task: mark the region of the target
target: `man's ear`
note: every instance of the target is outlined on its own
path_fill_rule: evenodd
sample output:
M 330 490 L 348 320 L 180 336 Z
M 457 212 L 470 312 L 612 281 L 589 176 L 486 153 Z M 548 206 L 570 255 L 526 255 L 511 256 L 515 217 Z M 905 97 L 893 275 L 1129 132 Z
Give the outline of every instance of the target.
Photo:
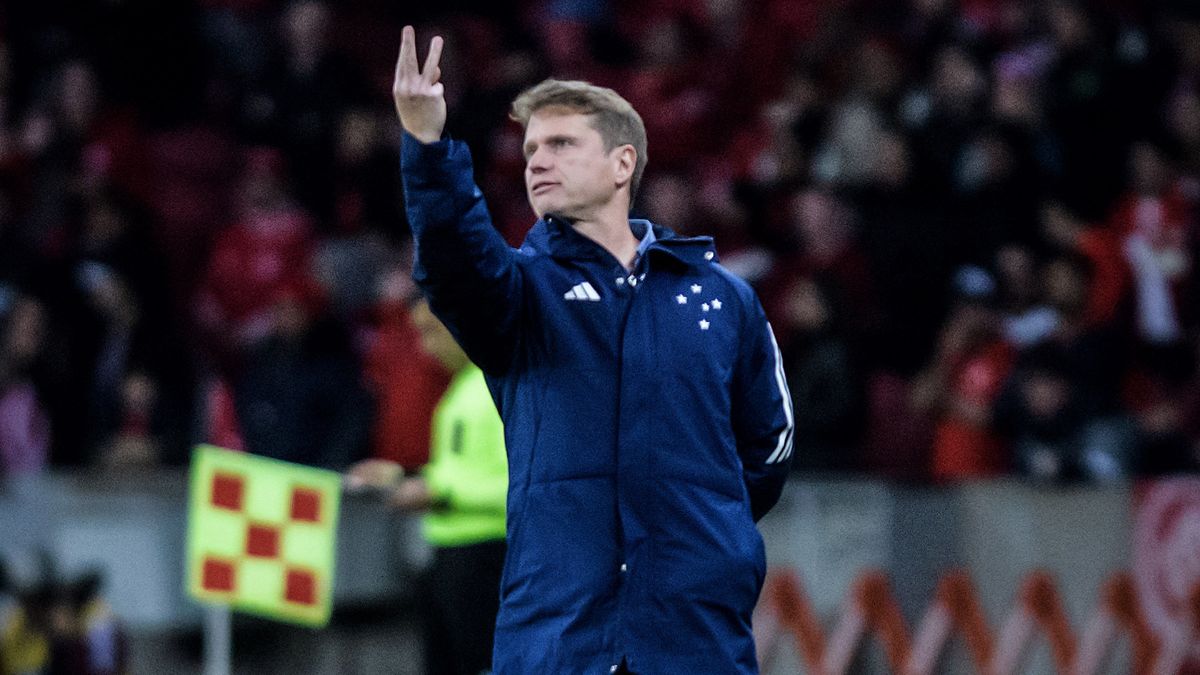
M 631 181 L 636 167 L 637 159 L 637 154 L 635 149 L 632 145 L 626 144 L 613 149 L 616 170 L 615 173 L 618 184 L 625 184 Z

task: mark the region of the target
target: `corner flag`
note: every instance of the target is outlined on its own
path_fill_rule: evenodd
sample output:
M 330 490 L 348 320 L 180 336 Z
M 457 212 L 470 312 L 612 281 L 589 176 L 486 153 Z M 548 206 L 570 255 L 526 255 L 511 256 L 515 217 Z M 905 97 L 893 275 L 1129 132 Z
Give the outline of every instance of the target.
M 200 601 L 219 604 L 272 619 L 318 627 L 328 624 L 332 602 L 332 588 L 341 479 L 336 473 L 201 444 L 193 454 L 190 483 L 186 581 L 189 594 Z

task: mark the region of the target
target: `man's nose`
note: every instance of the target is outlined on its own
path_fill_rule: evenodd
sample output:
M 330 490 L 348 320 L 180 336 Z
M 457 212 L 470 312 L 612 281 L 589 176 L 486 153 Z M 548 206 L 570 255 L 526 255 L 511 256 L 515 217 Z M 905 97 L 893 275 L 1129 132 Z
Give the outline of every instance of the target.
M 543 172 L 551 167 L 551 153 L 538 149 L 531 155 L 527 161 L 527 166 L 531 173 L 537 174 Z

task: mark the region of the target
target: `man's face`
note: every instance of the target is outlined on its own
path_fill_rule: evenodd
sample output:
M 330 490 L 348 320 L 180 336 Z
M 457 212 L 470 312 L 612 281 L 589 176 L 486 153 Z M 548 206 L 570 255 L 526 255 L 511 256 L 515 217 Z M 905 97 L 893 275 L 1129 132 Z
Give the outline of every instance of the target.
M 617 195 L 620 185 L 628 182 L 629 175 L 622 157 L 622 145 L 607 153 L 601 135 L 591 124 L 588 116 L 560 106 L 552 106 L 541 109 L 532 115 L 527 125 L 523 150 L 526 160 L 525 181 L 529 202 L 539 219 L 549 213 L 573 220 L 588 219 L 602 206 L 611 202 Z

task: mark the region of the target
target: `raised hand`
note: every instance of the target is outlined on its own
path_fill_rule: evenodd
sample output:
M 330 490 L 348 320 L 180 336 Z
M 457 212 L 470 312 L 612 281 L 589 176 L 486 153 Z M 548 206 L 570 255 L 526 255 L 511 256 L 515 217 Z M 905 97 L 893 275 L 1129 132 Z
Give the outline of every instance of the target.
M 395 72 L 393 95 L 397 114 L 404 129 L 415 138 L 424 143 L 431 143 L 440 139 L 446 120 L 446 106 L 443 84 L 439 82 L 440 74 L 439 63 L 444 40 L 439 36 L 432 38 L 423 69 L 418 68 L 415 31 L 411 26 L 404 26 L 402 33 L 402 40 Z

